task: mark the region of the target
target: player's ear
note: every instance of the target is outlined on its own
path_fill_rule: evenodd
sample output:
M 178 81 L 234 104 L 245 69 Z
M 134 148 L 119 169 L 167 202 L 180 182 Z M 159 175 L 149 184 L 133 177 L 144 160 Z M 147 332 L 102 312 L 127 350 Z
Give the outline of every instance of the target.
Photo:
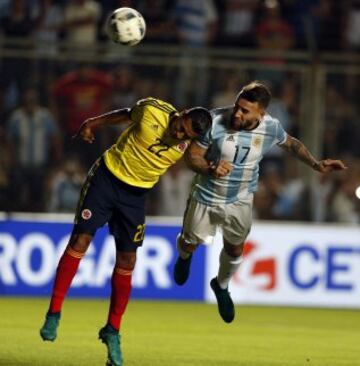
M 183 112 L 181 112 L 178 114 L 175 113 L 177 112 L 171 112 L 169 118 L 171 122 L 175 121 L 176 120 L 180 117 L 181 117 L 181 113 Z

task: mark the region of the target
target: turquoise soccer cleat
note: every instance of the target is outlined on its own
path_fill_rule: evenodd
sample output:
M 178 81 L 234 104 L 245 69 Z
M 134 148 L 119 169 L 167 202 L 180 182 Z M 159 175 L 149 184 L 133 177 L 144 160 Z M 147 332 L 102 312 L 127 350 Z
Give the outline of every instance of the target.
M 121 337 L 119 333 L 115 329 L 109 325 L 107 325 L 100 329 L 99 334 L 99 339 L 107 346 L 108 354 L 108 359 L 106 365 L 109 366 L 123 366 L 122 359 L 122 354 L 120 346 Z
M 40 330 L 40 334 L 41 338 L 45 341 L 53 341 L 56 339 L 57 335 L 57 329 L 59 325 L 60 317 L 60 312 L 56 313 L 48 313 L 46 316 L 44 324 Z

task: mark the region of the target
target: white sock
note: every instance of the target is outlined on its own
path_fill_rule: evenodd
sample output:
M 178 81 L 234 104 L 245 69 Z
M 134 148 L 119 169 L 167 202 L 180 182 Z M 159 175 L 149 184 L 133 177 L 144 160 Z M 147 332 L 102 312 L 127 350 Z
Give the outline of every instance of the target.
M 181 237 L 181 233 L 180 232 L 177 236 L 176 241 L 176 247 L 180 257 L 183 259 L 186 259 L 190 257 L 191 253 L 188 252 L 183 250 L 181 247 L 179 242 Z
M 220 254 L 219 260 L 220 264 L 217 279 L 219 285 L 222 289 L 226 289 L 227 288 L 229 283 L 232 276 L 237 270 L 242 262 L 243 259 L 242 256 L 237 257 L 233 257 L 228 255 L 223 248 Z

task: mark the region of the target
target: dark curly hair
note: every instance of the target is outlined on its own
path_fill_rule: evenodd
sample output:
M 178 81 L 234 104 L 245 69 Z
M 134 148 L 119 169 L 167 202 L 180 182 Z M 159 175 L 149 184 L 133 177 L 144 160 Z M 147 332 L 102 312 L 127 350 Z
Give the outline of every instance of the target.
M 211 126 L 212 122 L 212 118 L 210 112 L 206 108 L 200 107 L 194 107 L 186 111 L 186 115 L 190 117 L 192 122 L 192 127 L 193 131 L 200 135 L 203 135 Z
M 266 85 L 259 81 L 253 81 L 242 88 L 242 89 L 239 93 L 236 98 L 236 103 L 241 98 L 245 99 L 251 102 L 258 102 L 258 103 L 262 108 L 266 109 L 268 106 L 271 99 L 271 93 L 269 89 Z

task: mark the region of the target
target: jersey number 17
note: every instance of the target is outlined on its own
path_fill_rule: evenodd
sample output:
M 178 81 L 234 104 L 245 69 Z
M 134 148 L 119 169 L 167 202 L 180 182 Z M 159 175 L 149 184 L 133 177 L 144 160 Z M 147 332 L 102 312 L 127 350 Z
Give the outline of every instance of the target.
M 246 151 L 245 152 L 244 155 L 241 160 L 240 163 L 241 164 L 245 161 L 250 151 L 250 147 L 242 146 L 241 149 Z M 236 148 L 234 157 L 233 162 L 235 164 L 238 157 L 240 146 L 238 145 L 236 145 L 235 150 Z

